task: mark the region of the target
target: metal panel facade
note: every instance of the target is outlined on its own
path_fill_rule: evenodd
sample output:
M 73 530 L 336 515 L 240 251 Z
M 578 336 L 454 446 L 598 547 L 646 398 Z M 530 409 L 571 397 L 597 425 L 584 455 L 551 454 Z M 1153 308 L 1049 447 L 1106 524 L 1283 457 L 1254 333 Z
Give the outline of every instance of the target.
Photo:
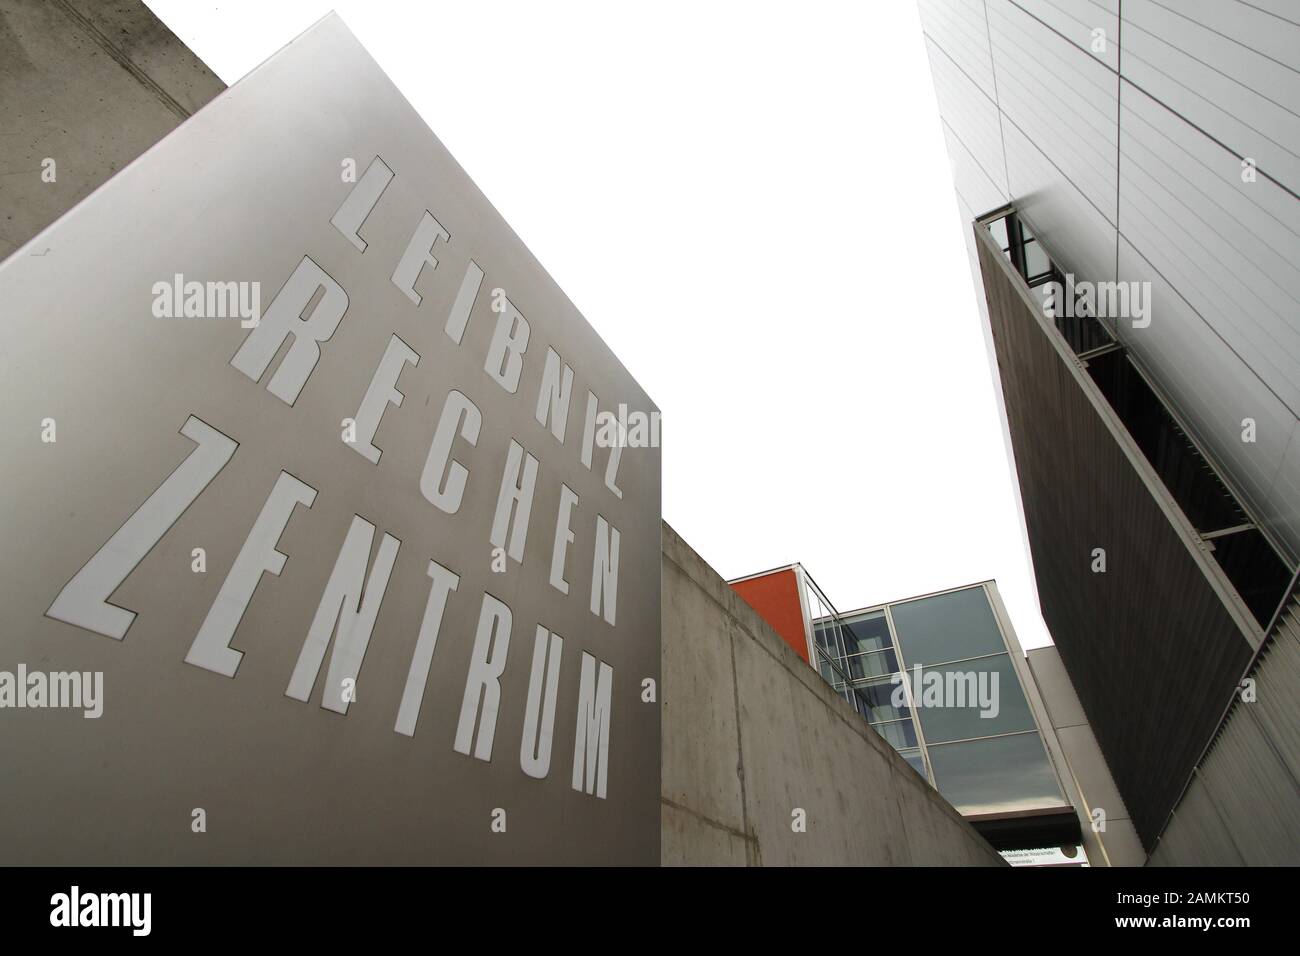
M 1300 17 L 1292 4 L 1199 0 L 1170 4 L 1144 0 L 922 0 L 919 8 L 960 195 L 979 214 L 978 197 L 993 195 L 969 169 L 971 156 L 998 187 L 1003 177 L 1020 213 L 1063 266 L 1081 280 L 1150 282 L 1155 298 L 1149 328 L 1119 328 L 1120 337 L 1169 395 L 1207 453 L 1289 559 L 1300 559 L 1300 470 L 1293 449 L 1300 444 L 1300 275 L 1295 262 L 1300 234 Z M 1256 423 L 1256 441 L 1241 441 L 1245 418 Z
M 658 863 L 660 716 L 642 683 L 660 678 L 660 454 L 636 423 L 655 406 L 337 18 L 329 17 L 209 105 L 0 266 L 5 486 L 0 579 L 7 621 L 0 642 L 0 703 L 10 708 L 0 740 L 0 859 L 7 863 Z M 95 719 L 33 691 L 35 673 L 102 676 Z M 260 287 L 260 322 L 212 316 L 213 289 L 193 298 L 189 282 Z M 609 421 L 625 405 L 628 432 Z
M 1154 865 L 1210 864 L 1295 865 L 1300 855 L 1300 720 L 1294 688 L 1300 683 L 1300 604 L 1294 602 L 1281 617 L 1271 641 L 1264 647 L 1251 673 L 1255 684 L 1254 700 L 1235 702 L 1217 738 L 1200 764 L 1151 858 Z

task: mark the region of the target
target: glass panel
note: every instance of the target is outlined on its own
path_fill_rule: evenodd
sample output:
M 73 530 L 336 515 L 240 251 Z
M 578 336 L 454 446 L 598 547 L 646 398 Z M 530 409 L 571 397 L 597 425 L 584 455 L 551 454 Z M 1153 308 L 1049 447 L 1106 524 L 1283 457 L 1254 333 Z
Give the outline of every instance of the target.
M 1036 241 L 1025 246 L 1025 255 L 1027 280 L 1031 280 L 1050 271 L 1051 263 L 1041 245 Z
M 857 689 L 866 706 L 865 713 L 869 721 L 882 721 L 906 718 L 910 717 L 911 713 L 900 690 L 899 699 L 904 701 L 902 707 L 895 707 L 893 703 L 895 691 L 900 685 L 887 679 L 857 686 Z
M 923 669 L 919 686 L 912 687 L 913 698 L 927 743 L 956 740 L 1038 729 L 1008 654 L 944 666 Z M 914 679 L 914 672 L 909 672 L 909 679 Z
M 912 750 L 914 751 L 900 752 L 900 754 L 916 771 L 920 775 L 928 780 L 923 758 L 918 750 Z
M 857 655 L 847 658 L 845 662 L 845 668 L 851 678 L 860 679 L 885 676 L 898 671 L 897 655 L 891 649 L 869 654 Z
M 854 654 L 892 648 L 892 642 L 883 610 L 845 619 L 841 629 L 844 638 L 846 654 Z
M 833 660 L 840 661 L 844 655 L 843 640 L 840 627 L 828 608 L 821 604 L 812 589 L 808 589 L 810 611 L 814 618 L 813 628 L 815 641 L 826 650 Z
M 973 587 L 891 606 L 890 611 L 894 621 L 902 654 L 907 667 L 942 663 L 1007 651 L 983 587 Z
M 851 699 L 855 712 L 865 719 L 869 719 L 870 703 L 863 694 L 860 688 L 854 687 L 850 687 Z
M 989 224 L 989 230 L 993 238 L 999 249 L 1005 250 L 1008 246 L 1007 227 L 1006 219 L 1002 218 Z
M 843 635 L 838 622 L 832 620 L 831 625 L 834 631 L 835 646 L 837 655 L 836 658 L 837 662 L 841 662 L 845 654 Z
M 814 626 L 814 635 L 816 643 L 821 647 L 834 655 L 833 632 L 826 623 L 816 623 Z
M 938 790 L 962 814 L 975 814 L 1024 810 L 1065 804 L 1053 769 L 1037 733 L 1029 733 L 1006 737 L 927 746 Z
M 819 651 L 817 655 L 819 668 L 822 677 L 829 683 L 834 683 L 836 679 L 836 675 L 826 659 L 823 653 Z
M 876 724 L 872 724 L 873 728 L 888 742 L 896 749 L 903 749 L 917 746 L 918 738 L 911 720 L 902 720 Z

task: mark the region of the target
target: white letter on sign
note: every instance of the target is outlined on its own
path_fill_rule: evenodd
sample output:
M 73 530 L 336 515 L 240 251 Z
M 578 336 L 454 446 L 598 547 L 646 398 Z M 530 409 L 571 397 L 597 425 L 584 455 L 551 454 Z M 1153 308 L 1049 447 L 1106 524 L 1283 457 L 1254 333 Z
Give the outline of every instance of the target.
M 440 239 L 446 242 L 450 236 L 437 220 L 426 210 L 401 259 L 392 277 L 392 281 L 417 307 L 421 303 L 422 297 L 415 289 L 415 285 L 426 263 L 435 270 L 439 261 L 432 253 L 433 246 Z
M 306 702 L 315 683 L 330 640 L 337 630 L 321 706 L 345 715 L 350 701 L 344 691 L 344 682 L 350 680 L 355 685 L 400 544 L 394 536 L 384 533 L 368 580 L 366 574 L 376 526 L 355 514 L 327 584 L 285 693 L 292 698 Z
M 408 736 L 414 735 L 430 668 L 449 594 L 458 588 L 459 576 L 430 559 L 426 574 L 433 580 L 399 708 L 395 731 Z
M 615 625 L 616 613 L 620 536 L 618 529 L 611 526 L 603 517 L 598 515 L 596 522 L 596 536 L 590 598 L 590 610 L 593 615 L 601 616 L 603 607 L 603 617 L 610 626 Z
M 473 748 L 474 756 L 483 761 L 490 761 L 497 714 L 500 701 L 500 677 L 506 664 L 512 620 L 510 609 L 503 603 L 489 594 L 484 593 L 454 747 L 457 752 L 468 755 L 474 742 L 475 725 L 481 698 L 482 710 L 476 744 Z
M 520 758 L 522 768 L 527 775 L 536 778 L 544 778 L 548 775 L 551 755 L 556 701 L 563 640 L 558 634 L 549 634 L 545 626 L 537 625 Z M 545 695 L 543 704 L 543 673 L 545 669 Z
M 578 495 L 562 483 L 557 518 L 550 573 L 550 584 L 562 594 L 569 594 L 569 586 L 564 576 L 568 545 L 576 539 L 570 525 L 572 509 L 579 503 Z
M 457 432 L 472 445 L 476 445 L 482 424 L 482 416 L 478 408 L 462 393 L 453 388 L 446 399 L 420 480 L 420 489 L 425 498 L 448 514 L 455 514 L 460 507 L 469 471 L 458 462 L 451 460 L 451 448 Z
M 490 544 L 497 548 L 505 548 L 509 530 L 509 555 L 514 561 L 522 563 L 539 463 L 537 459 L 524 451 L 521 445 L 512 439 L 509 446 L 507 462 L 504 470 L 495 513 L 490 533 Z
M 572 782 L 572 789 L 591 794 L 593 790 L 600 800 L 606 797 L 609 733 L 613 672 L 611 665 L 600 662 L 598 680 L 596 672 L 596 659 L 584 651 L 582 657 Z
M 461 343 L 473 307 L 484 277 L 483 271 L 472 258 L 468 263 L 466 272 L 456 298 L 450 311 L 444 327 L 446 334 L 457 344 Z
M 418 366 L 420 357 L 397 335 L 393 334 L 368 387 L 354 419 L 356 431 L 354 441 L 349 443 L 351 447 L 375 465 L 379 462 L 382 451 L 372 444 L 387 405 L 401 406 L 404 395 L 395 387 L 404 365 Z
M 558 353 L 548 346 L 542 381 L 535 414 L 538 423 L 545 426 L 549 417 L 551 430 L 556 440 L 563 444 L 571 400 L 574 373 L 571 367 L 563 363 Z
M 237 448 L 237 443 L 194 416 L 189 416 L 179 432 L 198 445 L 63 588 L 46 612 L 47 616 L 121 641 L 137 614 L 107 603 L 109 597 L 228 462 Z
M 522 369 L 522 355 L 526 350 L 530 335 L 530 326 L 526 319 L 508 298 L 502 297 L 502 310 L 498 316 L 484 366 L 485 370 L 503 389 L 512 394 L 517 391 Z
M 337 282 L 308 257 L 304 257 L 231 360 L 231 364 L 254 381 L 259 381 L 288 336 L 294 335 L 293 344 L 268 384 L 267 389 L 287 404 L 293 405 L 320 357 L 319 343 L 327 340 L 334 334 L 348 306 L 348 296 Z M 321 289 L 325 291 L 309 318 L 303 319 L 303 313 Z
M 232 678 L 243 656 L 242 652 L 232 649 L 229 645 L 264 572 L 279 575 L 288 557 L 275 549 L 297 503 L 310 508 L 316 496 L 316 491 L 290 474 L 282 471 L 232 566 L 185 659 L 189 663 Z
M 393 172 L 378 155 L 369 165 L 361 180 L 354 186 L 331 220 L 331 224 L 359 251 L 364 252 L 368 243 L 359 236 L 359 229 L 377 204 L 381 195 L 394 177 Z

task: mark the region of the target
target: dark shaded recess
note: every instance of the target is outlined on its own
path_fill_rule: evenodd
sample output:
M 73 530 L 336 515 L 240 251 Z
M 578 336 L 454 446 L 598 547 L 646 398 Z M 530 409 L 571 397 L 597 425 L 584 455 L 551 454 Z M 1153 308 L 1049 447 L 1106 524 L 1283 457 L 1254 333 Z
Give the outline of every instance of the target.
M 970 821 L 977 832 L 999 851 L 1072 846 L 1082 843 L 1082 833 L 1079 818 L 1071 806 L 1063 810 L 1024 813 L 976 818 Z
M 1249 517 L 1134 366 L 1123 351 L 1115 351 L 1089 358 L 1087 370 L 1193 526 L 1204 535 L 1250 523 Z M 1267 626 L 1290 584 L 1290 570 L 1256 528 L 1249 528 L 1212 539 L 1212 554 L 1262 627 Z
M 1023 279 L 1008 268 L 1007 258 L 976 238 L 1026 526 L 1043 615 L 1142 843 L 1150 850 L 1252 656 L 1252 646 L 1180 531 L 1157 501 L 1126 444 L 1118 440 L 1073 363 L 1054 346 L 1055 330 L 1043 320 L 1041 310 L 1022 298 Z M 1197 483 L 1197 460 L 1172 430 L 1161 435 L 1159 402 L 1144 402 L 1118 351 L 1088 360 L 1102 392 L 1126 412 L 1137 443 L 1175 487 L 1186 479 L 1188 500 L 1204 497 L 1206 513 L 1235 514 L 1212 484 Z M 1091 573 L 1093 549 L 1106 548 L 1107 572 Z
M 1213 539 L 1212 554 L 1262 627 L 1267 627 L 1285 594 L 1290 583 L 1291 573 L 1259 530 L 1254 527 Z
M 1202 533 L 1243 524 L 1249 519 L 1123 352 L 1115 351 L 1088 359 L 1088 372 L 1194 527 Z
M 1188 519 L 1199 533 L 1210 538 L 1211 553 L 1262 628 L 1268 626 L 1285 596 L 1291 577 L 1290 568 L 1256 527 L 1240 528 L 1252 522 L 1248 515 L 1120 346 L 1111 351 L 1088 356 L 1086 369 Z M 1032 290 L 1054 281 L 1065 290 L 1065 279 L 1059 267 L 1051 261 L 1045 271 L 1030 276 L 1027 251 L 1037 240 L 1013 210 L 990 233 L 1003 233 L 1007 239 L 1003 254 Z M 1076 356 L 1117 344 L 1102 323 L 1092 316 L 1057 314 L 1052 321 Z
M 1075 353 L 1080 354 L 1111 344 L 1113 340 L 1107 331 L 1097 319 L 1087 316 L 1057 314 L 1055 318 L 1055 324 Z M 1063 279 L 1057 272 L 1054 281 L 1063 283 Z

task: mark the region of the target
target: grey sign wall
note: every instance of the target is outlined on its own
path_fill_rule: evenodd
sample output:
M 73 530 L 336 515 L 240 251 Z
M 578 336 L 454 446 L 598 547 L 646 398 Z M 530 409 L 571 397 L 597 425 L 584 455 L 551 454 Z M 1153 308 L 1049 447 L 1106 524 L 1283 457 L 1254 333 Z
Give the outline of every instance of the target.
M 0 266 L 3 463 L 0 673 L 0 862 L 658 863 L 659 855 L 660 469 L 655 406 L 337 18 L 329 17 L 222 95 Z

